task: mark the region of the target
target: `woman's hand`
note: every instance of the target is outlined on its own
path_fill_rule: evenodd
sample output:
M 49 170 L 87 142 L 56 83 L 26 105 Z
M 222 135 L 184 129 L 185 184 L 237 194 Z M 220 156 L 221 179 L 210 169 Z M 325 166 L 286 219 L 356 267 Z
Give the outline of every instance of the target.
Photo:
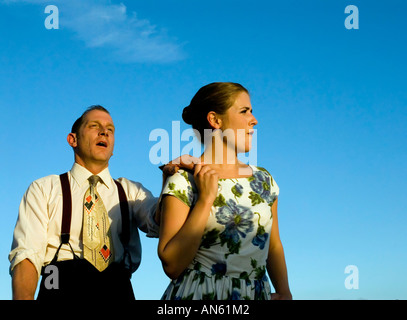
M 276 293 L 272 293 L 271 298 L 271 300 L 292 300 L 292 296 L 291 293 L 282 294 Z
M 199 199 L 212 204 L 216 198 L 218 193 L 218 185 L 219 175 L 216 170 L 212 169 L 209 165 L 199 164 L 194 165 L 194 179 L 198 189 Z

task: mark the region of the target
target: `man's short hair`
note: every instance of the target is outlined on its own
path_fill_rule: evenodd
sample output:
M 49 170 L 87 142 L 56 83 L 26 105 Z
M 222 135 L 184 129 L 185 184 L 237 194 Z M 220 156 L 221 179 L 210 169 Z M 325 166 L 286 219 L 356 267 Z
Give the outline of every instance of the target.
M 85 110 L 85 111 L 74 123 L 72 127 L 71 132 L 72 133 L 78 134 L 79 130 L 82 125 L 84 121 L 85 116 L 90 112 L 94 110 L 98 110 L 103 111 L 110 115 L 109 111 L 107 109 L 100 105 L 93 105 L 89 107 Z

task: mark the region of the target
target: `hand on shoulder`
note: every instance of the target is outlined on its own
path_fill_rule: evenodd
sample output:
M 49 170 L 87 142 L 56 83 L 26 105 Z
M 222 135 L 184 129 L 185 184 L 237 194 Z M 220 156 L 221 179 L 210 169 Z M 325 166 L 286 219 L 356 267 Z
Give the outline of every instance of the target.
M 219 175 L 217 171 L 212 168 L 209 165 L 197 164 L 194 167 L 194 179 L 197 186 L 199 195 L 199 199 L 201 199 L 213 203 L 217 196 L 218 190 L 218 185 Z

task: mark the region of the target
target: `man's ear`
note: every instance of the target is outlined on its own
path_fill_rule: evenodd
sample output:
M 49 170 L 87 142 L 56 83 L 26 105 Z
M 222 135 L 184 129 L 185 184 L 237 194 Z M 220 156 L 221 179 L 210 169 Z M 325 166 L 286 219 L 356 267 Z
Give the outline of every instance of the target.
M 72 148 L 76 148 L 77 146 L 77 138 L 76 133 L 69 133 L 67 137 L 67 141 L 68 143 Z
M 222 121 L 217 113 L 213 111 L 212 111 L 207 114 L 207 120 L 212 128 L 217 129 L 218 129 L 221 127 L 222 123 Z

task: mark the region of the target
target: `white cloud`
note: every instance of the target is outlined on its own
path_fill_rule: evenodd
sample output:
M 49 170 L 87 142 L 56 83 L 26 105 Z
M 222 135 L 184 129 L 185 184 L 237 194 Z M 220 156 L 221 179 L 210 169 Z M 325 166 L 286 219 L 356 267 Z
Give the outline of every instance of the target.
M 165 31 L 159 29 L 149 21 L 145 19 L 140 19 L 135 12 L 128 12 L 127 8 L 123 3 L 115 4 L 108 0 L 68 0 L 62 1 L 54 0 L 53 4 L 57 6 L 59 10 L 59 28 L 73 31 L 77 38 L 84 42 L 87 47 L 92 48 L 103 48 L 109 50 L 122 62 L 154 62 L 165 63 L 180 60 L 184 58 L 184 54 L 179 44 L 168 36 Z M 48 5 L 50 1 L 40 0 L 5 0 L 1 3 L 10 4 L 16 3 L 39 4 Z

